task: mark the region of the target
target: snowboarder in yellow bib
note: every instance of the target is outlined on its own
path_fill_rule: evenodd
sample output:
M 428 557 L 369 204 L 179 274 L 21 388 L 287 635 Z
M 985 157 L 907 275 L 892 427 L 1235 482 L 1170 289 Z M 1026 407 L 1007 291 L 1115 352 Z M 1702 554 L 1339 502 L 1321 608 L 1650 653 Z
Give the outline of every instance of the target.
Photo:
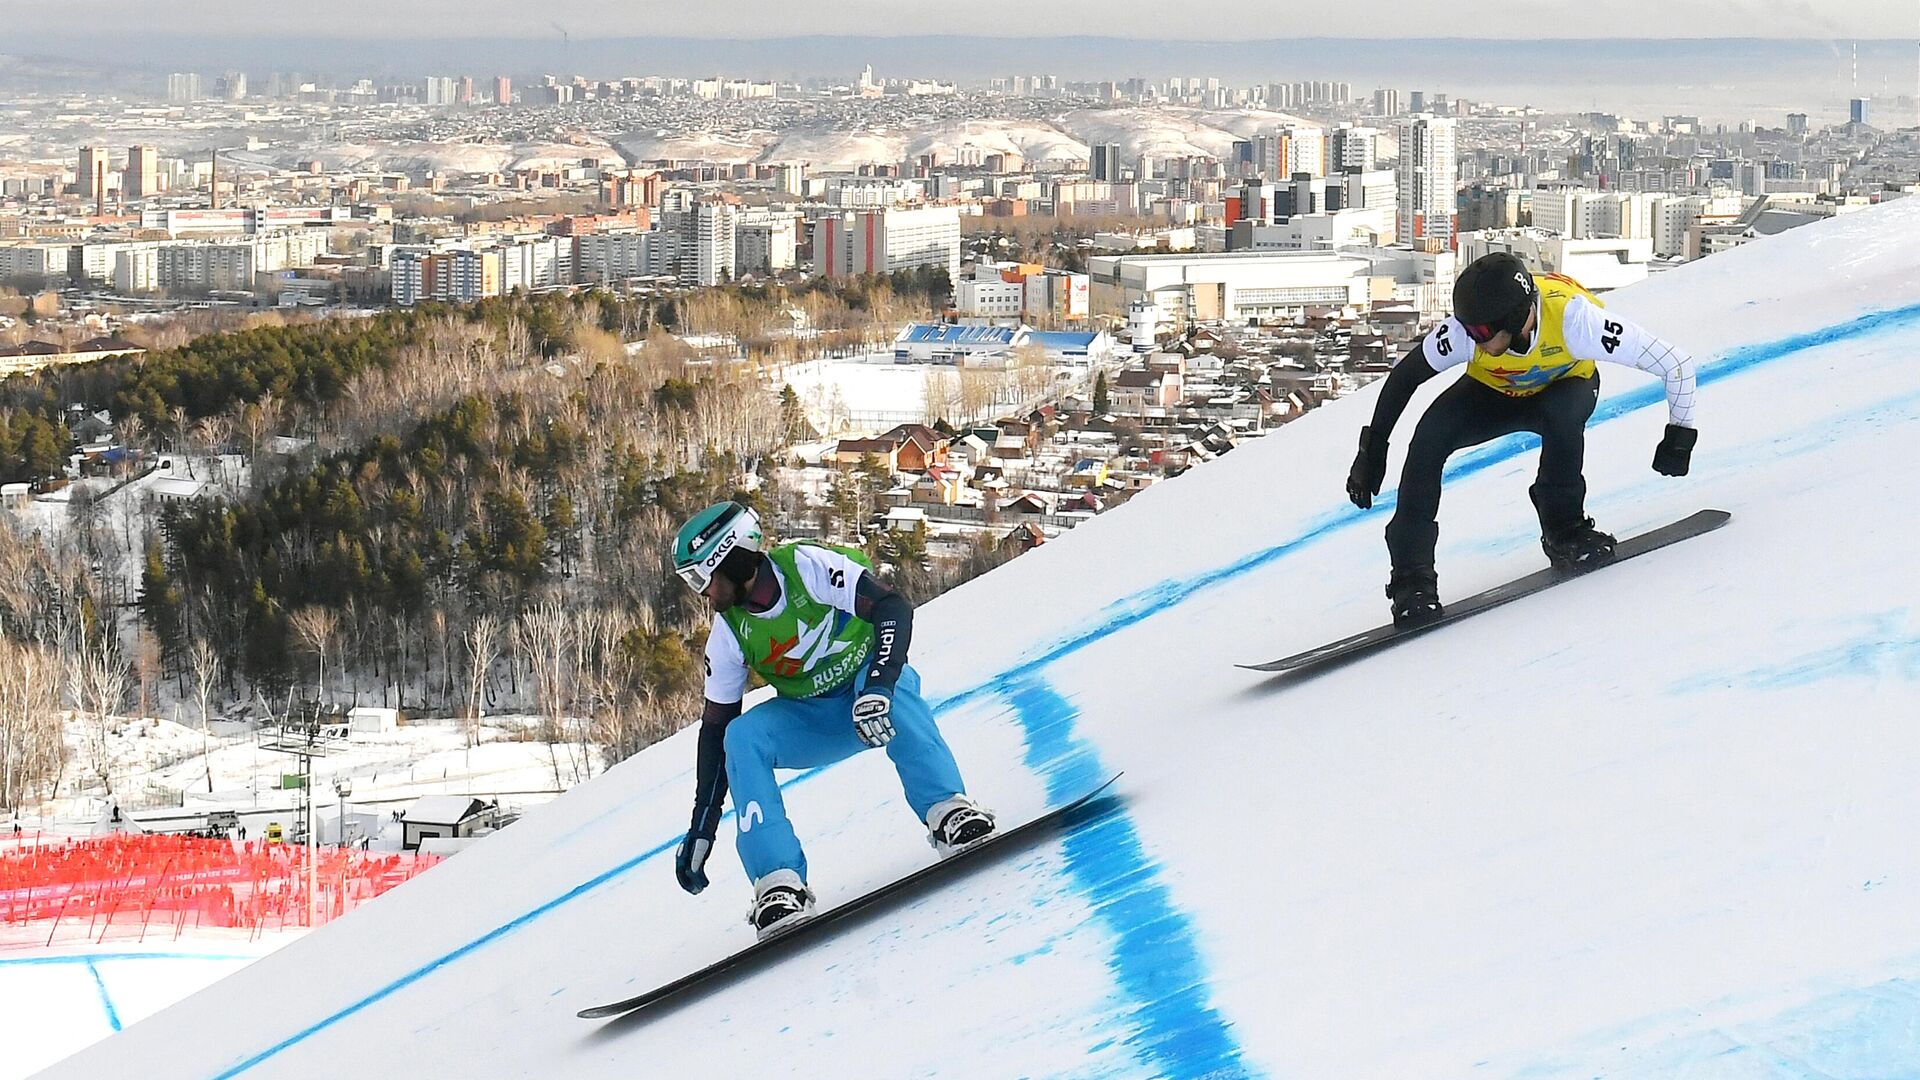
M 1538 476 L 1529 491 L 1541 525 L 1543 548 L 1553 566 L 1575 573 L 1611 560 L 1615 541 L 1585 514 L 1584 430 L 1599 397 L 1598 360 L 1624 364 L 1664 378 L 1669 420 L 1652 468 L 1669 477 L 1686 475 L 1697 436 L 1694 418 L 1695 368 L 1691 355 L 1606 309 L 1600 300 L 1574 280 L 1559 274 L 1533 274 L 1518 256 L 1497 252 L 1473 261 L 1455 279 L 1454 313 L 1414 345 L 1386 379 L 1349 474 L 1347 495 L 1362 510 L 1370 507 L 1384 480 L 1390 434 L 1417 387 L 1439 372 L 1465 364 L 1466 375 L 1441 394 L 1421 418 L 1409 446 L 1393 516 L 1385 531 L 1393 568 L 1387 590 L 1396 626 L 1414 626 L 1442 615 L 1434 566 L 1443 468 L 1451 453 L 1504 435 L 1532 431 L 1542 442 Z
M 807 769 L 829 765 L 868 748 L 885 748 L 899 775 L 908 802 L 943 856 L 976 843 L 992 833 L 995 819 L 967 797 L 956 763 L 919 692 L 919 675 L 906 663 L 914 613 L 909 602 L 874 578 L 865 556 L 855 549 L 803 542 L 767 547 L 754 512 L 732 501 L 709 506 L 680 529 L 673 548 L 675 570 L 715 613 L 706 648 L 706 698 L 699 735 L 695 809 L 675 862 L 678 881 L 688 893 L 698 893 L 709 883 L 704 871 L 729 787 L 736 807 L 738 853 L 756 894 L 749 918 L 762 938 L 812 914 L 815 900 L 807 885 L 805 856 L 786 814 L 774 768 Z M 777 694 L 741 714 L 750 672 L 759 674 Z

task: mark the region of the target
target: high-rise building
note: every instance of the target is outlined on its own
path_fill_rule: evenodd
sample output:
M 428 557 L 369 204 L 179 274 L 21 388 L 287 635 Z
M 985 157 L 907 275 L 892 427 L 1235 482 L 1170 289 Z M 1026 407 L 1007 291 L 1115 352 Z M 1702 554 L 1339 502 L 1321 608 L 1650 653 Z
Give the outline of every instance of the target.
M 1869 100 L 1865 98 L 1855 98 L 1850 100 L 1849 110 L 1850 122 L 1857 125 L 1866 125 L 1870 124 Z
M 512 82 L 509 76 L 495 76 L 494 83 L 494 99 L 497 104 L 504 105 L 512 104 L 513 98 Z
M 1400 112 L 1400 96 L 1398 90 L 1382 88 L 1375 91 L 1373 95 L 1373 114 L 1384 117 L 1397 116 Z
M 474 80 L 472 76 L 463 76 L 459 79 L 456 94 L 457 103 L 463 106 L 469 106 L 473 103 L 474 95 Z
M 1117 144 L 1098 144 L 1092 147 L 1091 160 L 1092 178 L 1097 181 L 1118 182 L 1121 177 L 1121 147 Z
M 817 272 L 831 278 L 843 279 L 864 274 L 881 274 L 924 266 L 946 270 L 950 280 L 958 281 L 961 245 L 959 208 L 950 206 L 912 209 L 887 208 L 831 213 L 816 219 L 814 251 Z
M 105 184 L 105 174 L 110 168 L 110 152 L 103 147 L 81 146 L 79 152 L 76 172 L 77 180 L 77 194 L 84 199 L 97 199 L 102 195 Z
M 1378 129 L 1343 123 L 1332 131 L 1329 138 L 1327 170 L 1331 175 L 1348 169 L 1373 170 L 1377 160 Z
M 736 226 L 740 211 L 737 205 L 715 199 L 701 201 L 696 210 L 697 218 L 694 255 L 690 261 L 693 272 L 693 284 L 710 286 L 732 281 L 736 276 Z
M 1456 125 L 1453 119 L 1417 114 L 1398 121 L 1396 128 L 1400 148 L 1396 173 L 1399 206 L 1396 241 L 1421 247 L 1436 242 L 1443 250 L 1452 248 L 1457 224 L 1456 190 L 1458 173 Z
M 449 106 L 455 104 L 457 93 L 457 83 L 452 77 L 438 76 L 430 76 L 424 79 L 423 104 L 430 106 Z
M 1792 113 L 1787 116 L 1787 129 L 1789 136 L 1798 137 L 1806 135 L 1808 130 L 1808 116 L 1804 113 Z
M 167 91 L 168 101 L 172 103 L 188 103 L 201 99 L 201 76 L 197 73 L 173 73 L 168 76 Z
M 129 148 L 127 165 L 123 179 L 123 193 L 126 198 L 150 198 L 158 193 L 159 158 L 157 148 L 149 145 L 136 145 Z
M 794 212 L 778 212 L 761 209 L 744 212 L 737 223 L 736 236 L 736 268 L 739 273 L 777 273 L 792 269 L 796 260 L 799 218 Z
M 223 75 L 220 81 L 220 92 L 225 99 L 230 102 L 238 102 L 246 98 L 248 86 L 246 73 L 237 71 L 229 71 Z
M 1416 90 L 1409 93 L 1408 104 L 1409 111 L 1416 114 L 1427 111 L 1426 92 Z

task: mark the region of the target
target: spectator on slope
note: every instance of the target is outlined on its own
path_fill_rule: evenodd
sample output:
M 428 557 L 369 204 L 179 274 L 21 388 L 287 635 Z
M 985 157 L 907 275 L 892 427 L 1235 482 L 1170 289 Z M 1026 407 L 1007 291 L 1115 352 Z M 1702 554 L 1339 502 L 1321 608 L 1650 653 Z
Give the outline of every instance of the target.
M 1669 423 L 1653 457 L 1652 468 L 1667 476 L 1686 476 L 1697 435 L 1694 418 L 1695 365 L 1689 354 L 1625 319 L 1605 312 L 1602 302 L 1573 279 L 1557 274 L 1535 275 L 1512 253 L 1494 253 L 1473 261 L 1455 280 L 1453 313 L 1408 350 L 1384 382 L 1370 425 L 1363 428 L 1347 484 L 1348 497 L 1360 508 L 1369 509 L 1384 480 L 1390 434 L 1417 387 L 1442 370 L 1466 364 L 1465 375 L 1439 396 L 1417 423 L 1404 464 L 1395 512 L 1385 531 L 1392 567 L 1387 592 L 1396 626 L 1414 626 L 1443 615 L 1434 567 L 1443 467 L 1452 452 L 1525 430 L 1543 441 L 1537 478 L 1529 492 L 1540 521 L 1543 547 L 1553 567 L 1570 572 L 1587 571 L 1613 558 L 1615 537 L 1598 530 L 1584 511 L 1584 431 L 1598 399 L 1597 361 L 1607 361 L 1658 374 L 1665 380 Z
M 738 854 L 756 892 L 749 918 L 761 939 L 813 913 L 814 897 L 807 885 L 805 856 L 786 814 L 774 768 L 819 768 L 870 748 L 884 747 L 898 772 L 907 801 L 943 857 L 983 839 L 994 830 L 994 819 L 967 797 L 957 765 L 919 692 L 919 675 L 906 663 L 913 615 L 909 602 L 876 580 L 858 551 L 805 542 L 766 547 L 754 512 L 730 501 L 703 509 L 678 532 L 672 549 L 676 572 L 707 601 L 715 615 L 706 646 L 705 702 L 698 744 L 696 798 L 691 825 L 676 855 L 676 875 L 682 888 L 697 895 L 709 883 L 704 871 L 729 787 L 736 807 Z M 759 674 L 777 694 L 741 714 L 750 671 Z

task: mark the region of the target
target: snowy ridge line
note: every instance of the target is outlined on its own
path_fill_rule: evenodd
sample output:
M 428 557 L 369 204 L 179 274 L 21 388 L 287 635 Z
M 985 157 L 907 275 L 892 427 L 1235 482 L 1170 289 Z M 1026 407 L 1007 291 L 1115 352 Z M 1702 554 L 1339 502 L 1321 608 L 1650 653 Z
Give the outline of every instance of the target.
M 1296 537 L 1249 554 L 1213 570 L 1182 579 L 1170 579 L 1112 602 L 1104 609 L 1108 614 L 1082 631 L 1064 637 L 1034 657 L 931 704 L 937 716 L 978 701 L 1024 680 L 1032 680 L 1049 665 L 1183 600 L 1292 553 L 1397 502 L 1397 490 L 1375 499 L 1375 510 L 1361 511 L 1346 504 L 1312 519 Z M 379 989 L 214 1076 L 213 1080 L 228 1080 L 447 965 L 507 935 L 677 846 L 679 833 L 656 846 L 597 875 L 462 946 L 399 977 Z M 1814 330 L 1735 348 L 1700 366 L 1699 384 L 1709 385 L 1809 349 L 1920 324 L 1920 303 L 1868 313 Z M 1518 456 L 1538 444 L 1531 435 L 1509 436 L 1456 457 L 1446 472 L 1449 478 L 1473 474 Z M 1664 385 L 1656 382 L 1602 398 L 1589 426 L 1612 421 L 1664 400 Z M 804 782 L 832 767 L 826 766 L 796 774 L 780 785 L 784 788 Z M 734 817 L 729 810 L 721 821 Z
M 1148 858 L 1129 814 L 1118 808 L 1068 833 L 1063 842 L 1071 890 L 1083 896 L 1113 938 L 1107 968 L 1126 997 L 1136 1003 L 1124 1016 L 1136 1032 L 1118 1045 L 1134 1050 L 1141 1064 L 1169 1080 L 1200 1080 L 1216 1076 L 1255 1077 L 1226 1019 L 1209 1003 L 1207 990 L 1209 979 L 1193 920 L 1174 904 L 1170 889 L 1159 881 L 1158 864 Z M 1008 680 L 1001 688 L 1026 733 L 1026 766 L 1046 778 L 1049 802 L 1060 802 L 1107 774 L 1095 744 L 1074 730 L 1080 710 L 1045 680 Z

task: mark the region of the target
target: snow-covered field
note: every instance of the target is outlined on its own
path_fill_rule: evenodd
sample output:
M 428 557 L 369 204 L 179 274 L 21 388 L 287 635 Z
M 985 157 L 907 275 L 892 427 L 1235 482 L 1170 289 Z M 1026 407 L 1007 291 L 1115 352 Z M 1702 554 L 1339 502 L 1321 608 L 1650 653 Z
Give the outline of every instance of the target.
M 1018 380 L 1009 372 L 985 369 L 998 383 L 995 400 L 982 417 L 962 417 L 958 367 L 925 363 L 896 363 L 890 351 L 849 357 L 819 358 L 791 364 L 772 375 L 772 382 L 792 385 L 812 426 L 826 436 L 878 431 L 900 423 L 919 423 L 930 419 L 927 401 L 929 375 L 939 378 L 949 406 L 932 411 L 934 416 L 956 421 L 964 419 L 986 419 L 1017 408 L 1022 402 Z M 1057 386 L 1066 386 L 1060 380 L 1084 380 L 1086 370 L 1061 366 L 1051 372 Z
M 775 379 L 792 386 L 805 409 L 810 423 L 823 434 L 838 434 L 850 429 L 868 429 L 924 420 L 928 364 L 895 364 L 890 352 L 840 358 L 820 358 L 788 365 Z
M 50 1070 L 47 1077 L 557 1076 L 1216 1077 L 1883 1077 L 1919 1075 L 1920 827 L 1920 630 L 1910 463 L 1920 456 L 1920 199 L 1767 238 L 1609 295 L 1608 303 L 1696 351 L 1705 362 L 1694 474 L 1675 481 L 1647 467 L 1665 416 L 1651 381 L 1610 367 L 1587 447 L 1590 512 L 1625 534 L 1713 505 L 1734 513 L 1726 529 L 1486 614 L 1311 680 L 1286 684 L 1235 668 L 1372 626 L 1385 616 L 1384 508 L 1357 512 L 1340 491 L 1372 391 L 1330 405 L 944 596 L 924 609 L 911 649 L 974 792 L 1015 821 L 1123 768 L 1118 809 L 655 1016 L 604 1026 L 575 1020 L 576 1009 L 669 980 L 748 942 L 746 882 L 724 850 L 701 897 L 680 893 L 670 864 L 691 801 L 692 732 L 650 749 L 395 892 Z M 791 777 L 786 793 L 824 902 L 840 901 L 930 858 L 882 754 Z M 1456 458 L 1442 517 L 1441 588 L 1455 598 L 1541 565 L 1526 489 L 1535 453 L 1518 437 Z
M 297 768 L 294 757 L 265 748 L 270 731 L 252 732 L 243 725 L 215 721 L 205 736 L 196 724 L 157 718 L 115 718 L 103 743 L 116 793 L 111 797 L 97 784 L 86 794 L 66 794 L 22 815 L 24 827 L 54 834 L 85 833 L 111 799 L 121 802 L 136 818 L 235 809 L 250 817 L 284 822 L 299 804 L 299 792 L 281 790 L 281 777 Z M 353 802 L 364 807 L 387 803 L 402 809 L 409 799 L 432 794 L 510 795 L 513 802 L 540 802 L 598 772 L 599 758 L 587 762 L 577 746 L 550 745 L 522 737 L 537 723 L 532 717 L 487 717 L 478 732 L 479 744 L 469 747 L 463 720 L 420 721 L 383 734 L 356 734 L 313 762 L 315 785 L 331 808 L 336 781 L 350 782 Z M 72 763 L 64 793 L 94 776 L 84 725 L 76 721 L 66 731 Z M 159 793 L 170 793 L 171 799 L 156 802 Z

